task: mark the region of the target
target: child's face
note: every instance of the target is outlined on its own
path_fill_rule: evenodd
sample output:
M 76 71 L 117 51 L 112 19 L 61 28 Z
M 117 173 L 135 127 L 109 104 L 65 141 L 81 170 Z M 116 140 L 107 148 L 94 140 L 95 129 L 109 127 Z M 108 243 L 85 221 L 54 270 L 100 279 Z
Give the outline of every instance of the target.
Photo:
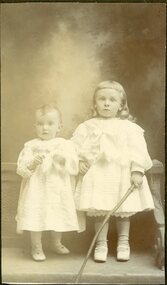
M 113 89 L 106 89 L 108 88 L 97 91 L 95 99 L 95 105 L 97 112 L 100 117 L 107 118 L 115 118 L 118 112 L 121 108 L 121 104 L 122 102 L 121 98 L 121 94 L 117 91 Z
M 53 110 L 54 111 L 50 111 L 45 114 L 41 114 L 41 112 L 37 112 L 36 117 L 36 129 L 38 137 L 42 139 L 43 140 L 49 140 L 55 137 L 60 128 L 60 121 L 59 117 L 58 112 Z

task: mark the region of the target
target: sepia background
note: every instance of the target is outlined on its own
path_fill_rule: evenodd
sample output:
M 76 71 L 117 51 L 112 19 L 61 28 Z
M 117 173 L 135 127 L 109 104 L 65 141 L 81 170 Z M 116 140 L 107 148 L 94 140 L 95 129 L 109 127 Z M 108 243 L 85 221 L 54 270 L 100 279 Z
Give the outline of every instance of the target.
M 115 79 L 123 85 L 127 93 L 130 112 L 138 119 L 137 123 L 145 129 L 145 134 L 151 157 L 164 161 L 164 121 L 165 99 L 165 5 L 156 3 L 121 4 L 101 3 L 20 3 L 1 5 L 2 16 L 1 39 L 1 55 L 2 71 L 1 75 L 2 111 L 2 161 L 9 162 L 15 162 L 24 142 L 35 137 L 34 120 L 34 110 L 44 103 L 55 101 L 62 112 L 64 125 L 61 136 L 69 138 L 77 125 L 88 117 L 90 113 L 94 88 L 101 80 Z
M 29 246 L 29 237 L 26 232 L 22 236 L 16 235 L 16 223 L 15 219 L 21 179 L 16 173 L 16 164 L 18 156 L 25 142 L 36 137 L 34 125 L 34 111 L 43 104 L 55 101 L 62 113 L 64 127 L 59 135 L 69 139 L 77 125 L 90 117 L 92 105 L 92 98 L 94 90 L 98 83 L 104 80 L 114 79 L 122 84 L 127 94 L 130 113 L 137 118 L 137 122 L 145 131 L 145 136 L 151 158 L 155 158 L 164 163 L 165 157 L 164 147 L 165 133 L 165 80 L 166 8 L 165 4 L 154 3 L 25 3 L 1 4 L 1 137 L 2 185 L 2 244 L 5 248 L 6 256 L 4 260 L 4 275 L 6 279 L 12 272 L 16 273 L 17 283 L 25 264 L 28 264 L 25 270 L 28 277 L 34 278 L 35 266 L 30 263 L 30 256 L 21 254 L 10 249 Z M 131 241 L 132 251 L 138 247 L 147 252 L 152 246 L 155 235 L 155 222 L 152 213 L 141 213 L 131 218 Z M 65 238 L 65 244 L 73 251 L 81 252 L 85 254 L 94 234 L 92 221 L 88 219 L 87 231 L 79 235 L 75 233 L 66 233 Z M 151 263 L 145 267 L 146 256 L 142 253 L 143 260 L 138 267 L 139 255 L 135 264 L 132 258 L 132 268 L 136 264 L 136 268 L 144 275 L 148 268 L 152 266 L 152 275 L 157 274 L 156 269 Z M 116 232 L 113 221 L 111 225 L 109 239 L 109 247 L 112 251 L 116 250 Z M 47 233 L 43 243 L 49 244 Z M 59 265 L 64 275 L 64 268 L 61 261 Z M 116 270 L 123 270 L 121 266 L 116 266 Z M 52 257 L 51 263 L 56 262 L 56 258 Z M 40 274 L 44 273 L 48 277 L 43 269 Z

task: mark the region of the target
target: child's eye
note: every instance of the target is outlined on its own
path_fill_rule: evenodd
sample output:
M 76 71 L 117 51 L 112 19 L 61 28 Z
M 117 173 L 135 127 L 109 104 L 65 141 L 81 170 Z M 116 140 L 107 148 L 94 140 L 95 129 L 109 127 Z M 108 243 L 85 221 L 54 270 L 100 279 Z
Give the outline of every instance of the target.
M 105 97 L 99 97 L 99 100 L 104 101 L 105 99 Z
M 51 126 L 55 123 L 52 122 L 49 122 L 48 125 Z
M 43 124 L 39 122 L 38 121 L 37 126 L 42 126 Z
M 113 102 L 116 100 L 114 98 L 110 98 L 110 101 Z

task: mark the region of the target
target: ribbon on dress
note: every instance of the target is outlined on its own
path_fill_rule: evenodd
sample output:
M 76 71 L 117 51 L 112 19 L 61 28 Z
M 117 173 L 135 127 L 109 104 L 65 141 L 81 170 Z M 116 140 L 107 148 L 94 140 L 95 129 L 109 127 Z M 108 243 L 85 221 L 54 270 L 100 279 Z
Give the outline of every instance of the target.
M 99 129 L 95 129 L 88 138 L 83 145 L 83 149 L 80 154 L 80 159 L 85 159 L 90 162 L 94 163 L 99 160 L 104 160 L 108 162 L 110 162 L 113 160 L 118 162 L 122 165 L 127 165 L 129 164 L 129 160 L 128 149 L 124 136 L 122 134 L 116 135 L 115 133 L 111 133 L 111 131 L 107 131 L 107 130 L 103 131 Z
M 57 152 L 50 154 L 46 155 L 46 157 L 45 157 L 41 166 L 42 171 L 45 175 L 46 174 L 52 170 L 54 170 L 59 173 L 63 173 L 61 172 L 65 171 L 65 166 L 66 160 L 65 158 L 60 151 L 57 151 Z

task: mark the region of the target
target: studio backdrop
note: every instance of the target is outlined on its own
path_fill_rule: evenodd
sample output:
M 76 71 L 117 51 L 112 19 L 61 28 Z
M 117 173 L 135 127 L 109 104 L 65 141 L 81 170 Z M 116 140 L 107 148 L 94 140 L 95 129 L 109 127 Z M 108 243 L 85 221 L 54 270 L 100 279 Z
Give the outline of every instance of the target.
M 60 135 L 66 138 L 70 137 L 76 126 L 90 116 L 91 112 L 92 98 L 95 87 L 100 81 L 113 79 L 121 83 L 125 88 L 128 98 L 128 102 L 131 114 L 137 118 L 137 123 L 147 131 L 145 135 L 151 157 L 164 161 L 165 89 L 165 4 L 153 3 L 12 3 L 1 6 L 1 92 L 2 132 L 2 162 L 16 162 L 19 153 L 25 141 L 32 139 L 35 135 L 34 122 L 34 111 L 44 103 L 56 102 L 62 113 L 63 121 L 63 128 Z

